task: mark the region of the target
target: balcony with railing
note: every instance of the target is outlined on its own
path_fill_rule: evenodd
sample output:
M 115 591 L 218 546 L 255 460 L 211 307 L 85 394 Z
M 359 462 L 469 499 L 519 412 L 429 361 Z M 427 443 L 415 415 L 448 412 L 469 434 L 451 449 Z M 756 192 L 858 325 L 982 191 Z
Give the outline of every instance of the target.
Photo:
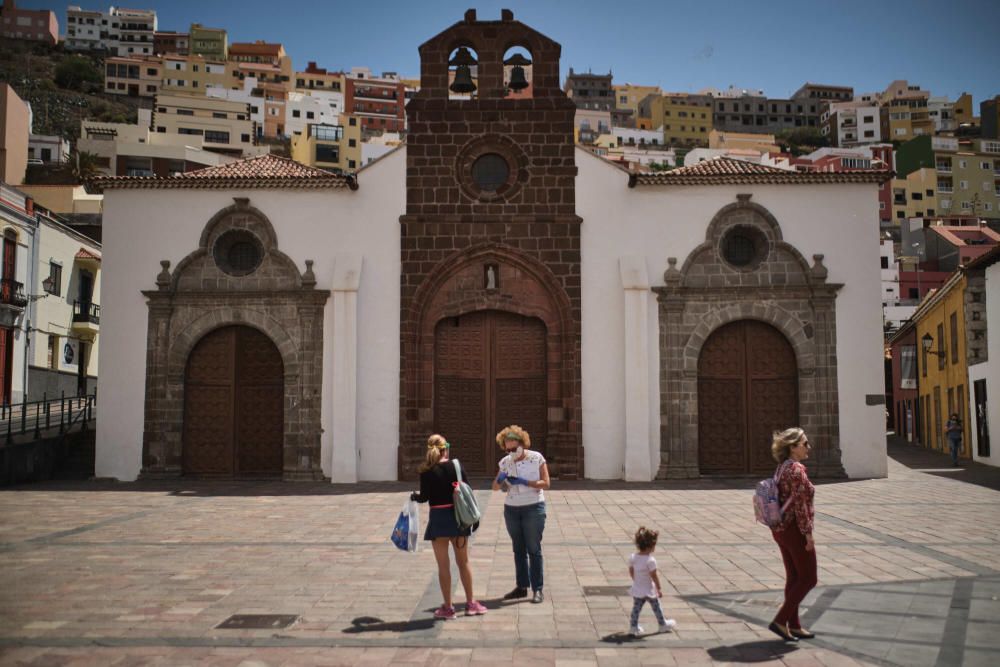
M 96 303 L 74 300 L 73 306 L 72 329 L 78 333 L 95 333 L 99 330 L 100 310 L 100 306 Z
M 951 161 L 936 161 L 935 166 L 937 171 L 943 173 L 951 173 L 952 169 Z
M 390 100 L 394 101 L 398 99 L 397 91 L 393 88 L 367 87 L 355 87 L 354 92 L 354 97 L 357 98 L 369 99 L 381 101 Z
M 7 278 L 5 278 L 0 281 L 0 305 L 9 306 L 18 309 L 23 309 L 27 304 L 28 300 L 24 292 L 24 288 L 23 283 Z

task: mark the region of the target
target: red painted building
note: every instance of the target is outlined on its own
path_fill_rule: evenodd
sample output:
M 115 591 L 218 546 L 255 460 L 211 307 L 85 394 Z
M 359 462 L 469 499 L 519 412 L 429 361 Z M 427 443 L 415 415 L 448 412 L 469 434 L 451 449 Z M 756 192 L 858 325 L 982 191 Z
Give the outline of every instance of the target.
M 59 25 L 55 14 L 50 10 L 30 10 L 17 8 L 15 0 L 5 0 L 0 11 L 0 35 L 6 39 L 17 39 L 44 42 L 51 45 L 58 44 Z
M 345 75 L 344 106 L 345 113 L 353 115 L 360 119 L 362 130 L 367 133 L 400 132 L 404 130 L 406 125 L 405 106 L 405 85 L 397 79 L 361 78 Z
M 918 382 L 916 326 L 911 322 L 907 322 L 889 340 L 891 356 L 891 385 L 887 387 L 887 405 L 891 419 L 891 428 L 899 435 L 912 442 L 918 439 L 920 420 L 917 381 Z

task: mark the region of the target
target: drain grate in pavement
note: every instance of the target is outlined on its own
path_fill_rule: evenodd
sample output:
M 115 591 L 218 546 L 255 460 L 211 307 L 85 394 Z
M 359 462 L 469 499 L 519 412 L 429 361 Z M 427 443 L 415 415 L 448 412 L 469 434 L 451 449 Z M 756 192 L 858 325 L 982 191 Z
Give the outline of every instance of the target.
M 283 629 L 289 627 L 300 617 L 296 615 L 268 614 L 259 615 L 253 614 L 237 614 L 230 617 L 217 626 L 217 629 Z
M 585 596 L 612 596 L 616 597 L 621 596 L 629 596 L 629 591 L 628 587 L 617 585 L 613 585 L 611 586 L 584 586 L 583 591 Z

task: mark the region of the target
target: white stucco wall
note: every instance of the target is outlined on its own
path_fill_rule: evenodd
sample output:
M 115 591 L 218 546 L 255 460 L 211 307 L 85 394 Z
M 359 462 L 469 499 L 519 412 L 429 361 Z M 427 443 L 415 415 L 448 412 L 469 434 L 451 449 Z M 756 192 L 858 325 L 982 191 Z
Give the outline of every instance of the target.
M 405 151 L 400 151 L 365 170 L 358 190 L 109 190 L 105 194 L 101 336 L 101 404 L 115 408 L 98 421 L 96 475 L 132 481 L 140 473 L 145 385 L 146 343 L 148 309 L 140 290 L 154 289 L 162 258 L 170 260 L 172 269 L 197 246 L 203 228 L 215 213 L 232 204 L 234 197 L 248 197 L 251 205 L 264 213 L 275 227 L 279 249 L 290 257 L 302 272 L 305 259 L 313 259 L 318 289 L 331 289 L 337 255 L 360 255 L 363 264 L 358 293 L 357 399 L 358 477 L 363 480 L 395 480 L 398 437 L 399 333 L 399 216 L 404 209 Z M 332 435 L 332 326 L 333 300 L 332 295 L 325 312 L 322 424 L 323 462 L 328 461 Z
M 987 362 L 970 366 L 968 387 L 971 442 L 971 451 L 975 461 L 1000 467 L 1000 263 L 995 263 L 985 270 L 986 286 Z M 990 440 L 990 456 L 979 456 L 976 423 L 976 412 L 974 388 L 974 382 L 981 379 L 986 379 L 987 403 L 987 421 Z
M 845 470 L 850 477 L 874 477 L 886 475 L 884 405 L 866 406 L 865 396 L 883 394 L 882 327 L 876 185 L 717 186 L 627 188 L 628 175 L 587 152 L 578 149 L 577 210 L 583 219 L 581 243 L 582 265 L 582 334 L 583 436 L 587 478 L 621 478 L 624 461 L 625 416 L 624 395 L 624 295 L 619 274 L 619 257 L 645 256 L 651 286 L 662 286 L 668 257 L 676 257 L 680 268 L 688 254 L 705 239 L 706 227 L 721 207 L 736 201 L 736 194 L 752 193 L 752 201 L 771 211 L 781 227 L 784 240 L 799 250 L 811 264 L 813 253 L 823 253 L 829 283 L 845 283 L 836 300 L 840 439 Z M 655 293 L 649 292 L 649 317 L 650 454 L 654 475 L 659 449 L 659 362 L 658 314 Z

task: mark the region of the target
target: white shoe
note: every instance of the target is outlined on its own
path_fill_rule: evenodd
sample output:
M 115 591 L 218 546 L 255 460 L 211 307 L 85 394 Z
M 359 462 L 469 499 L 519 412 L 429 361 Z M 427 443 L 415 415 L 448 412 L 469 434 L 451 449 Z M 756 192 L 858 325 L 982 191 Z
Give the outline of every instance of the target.
M 677 625 L 675 619 L 666 619 L 665 623 L 659 625 L 658 632 L 661 633 L 671 632 Z
M 635 637 L 643 633 L 644 629 L 640 626 L 636 625 L 637 626 L 631 626 L 628 633 L 630 637 Z

